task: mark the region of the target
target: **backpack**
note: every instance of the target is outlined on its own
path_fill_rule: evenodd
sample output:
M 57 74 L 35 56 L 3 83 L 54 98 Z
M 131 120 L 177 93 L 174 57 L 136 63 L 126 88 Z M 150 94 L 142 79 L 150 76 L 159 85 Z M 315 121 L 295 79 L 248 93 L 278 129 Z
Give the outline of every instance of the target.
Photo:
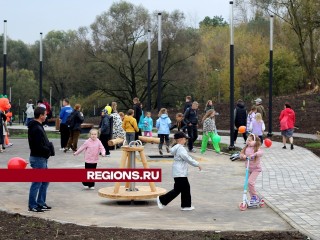
M 66 124 L 67 124 L 69 128 L 73 128 L 75 123 L 75 114 L 76 116 L 75 111 L 73 111 L 73 113 L 72 111 L 68 117 L 67 116 Z

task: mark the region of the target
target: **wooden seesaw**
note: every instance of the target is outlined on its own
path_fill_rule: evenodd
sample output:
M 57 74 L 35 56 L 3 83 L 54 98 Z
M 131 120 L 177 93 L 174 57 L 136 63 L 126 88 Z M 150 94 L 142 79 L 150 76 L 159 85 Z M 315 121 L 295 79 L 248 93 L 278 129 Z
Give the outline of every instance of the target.
M 136 186 L 134 182 L 126 182 L 124 187 L 123 185 L 122 187 L 120 182 L 116 182 L 114 187 L 108 187 L 99 189 L 98 194 L 102 197 L 113 199 L 126 200 L 138 200 L 155 198 L 166 193 L 166 189 L 156 187 L 154 182 L 149 182 L 149 186 Z M 119 168 L 129 168 L 134 169 L 136 164 L 136 152 L 139 152 L 142 164 L 145 169 L 149 168 L 141 141 L 132 141 L 129 145 L 125 145 L 121 147 L 122 151 L 123 151 Z
M 139 136 L 139 140 L 146 143 L 150 143 L 154 144 L 152 143 L 159 144 L 160 142 L 160 138 L 153 137 Z

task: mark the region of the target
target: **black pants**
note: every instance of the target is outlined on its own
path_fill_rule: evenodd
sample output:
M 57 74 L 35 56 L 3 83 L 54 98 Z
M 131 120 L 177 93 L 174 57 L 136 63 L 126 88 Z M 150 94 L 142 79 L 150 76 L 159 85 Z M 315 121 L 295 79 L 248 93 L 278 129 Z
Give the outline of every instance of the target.
M 234 141 L 236 142 L 238 135 L 238 129 L 234 131 Z M 243 138 L 246 143 L 247 137 L 247 133 L 245 132 L 241 135 L 243 135 Z
M 97 163 L 86 163 L 85 161 L 85 169 L 96 169 L 97 165 Z M 93 187 L 95 186 L 95 182 L 82 182 L 82 183 L 84 186 Z
M 189 139 L 188 140 L 188 149 L 191 150 L 193 149 L 193 145 L 195 141 L 196 141 L 198 137 L 198 133 L 197 126 L 195 125 L 190 125 L 192 126 L 188 126 L 187 129 Z
M 100 137 L 99 138 L 102 143 L 103 147 L 104 146 L 106 153 L 106 155 L 109 155 L 110 154 L 110 150 L 109 147 L 108 142 L 111 138 L 110 134 L 100 134 Z
M 61 148 L 65 148 L 67 145 L 68 140 L 70 135 L 70 132 L 68 126 L 66 124 L 60 123 L 60 127 L 61 141 Z
M 140 127 L 138 132 L 135 132 L 135 140 L 139 140 L 139 136 L 142 136 L 142 133 Z
M 170 147 L 168 146 L 170 145 L 169 138 L 169 134 L 158 134 L 158 136 L 160 139 L 159 147 L 157 148 L 162 149 L 162 147 L 165 141 L 166 146 Z
M 191 207 L 191 202 L 190 185 L 187 177 L 177 177 L 175 178 L 174 179 L 175 183 L 174 185 L 174 189 L 159 197 L 160 201 L 163 205 L 167 205 L 181 193 L 181 207 L 183 208 L 187 207 Z

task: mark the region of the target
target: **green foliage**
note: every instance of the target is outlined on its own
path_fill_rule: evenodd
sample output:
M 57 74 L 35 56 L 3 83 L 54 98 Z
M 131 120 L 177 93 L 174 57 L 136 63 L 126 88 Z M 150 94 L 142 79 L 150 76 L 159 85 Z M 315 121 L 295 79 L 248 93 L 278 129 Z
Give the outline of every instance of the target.
M 203 27 L 210 27 L 227 26 L 228 24 L 223 18 L 222 16 L 215 16 L 212 18 L 208 17 L 207 15 L 199 24 L 200 28 Z
M 320 142 L 314 142 L 312 143 L 308 143 L 304 146 L 311 148 L 315 148 L 319 149 L 320 147 Z

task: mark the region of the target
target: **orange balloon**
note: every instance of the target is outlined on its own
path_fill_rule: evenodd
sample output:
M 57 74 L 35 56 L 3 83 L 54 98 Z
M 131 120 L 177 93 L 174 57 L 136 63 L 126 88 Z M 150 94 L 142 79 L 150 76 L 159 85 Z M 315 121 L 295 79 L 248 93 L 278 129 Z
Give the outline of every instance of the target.
M 25 169 L 28 163 L 27 162 L 25 159 L 18 157 L 14 157 L 9 160 L 7 166 L 8 164 L 8 169 Z
M 245 133 L 246 131 L 246 127 L 245 126 L 241 126 L 238 128 L 238 132 L 241 133 Z

